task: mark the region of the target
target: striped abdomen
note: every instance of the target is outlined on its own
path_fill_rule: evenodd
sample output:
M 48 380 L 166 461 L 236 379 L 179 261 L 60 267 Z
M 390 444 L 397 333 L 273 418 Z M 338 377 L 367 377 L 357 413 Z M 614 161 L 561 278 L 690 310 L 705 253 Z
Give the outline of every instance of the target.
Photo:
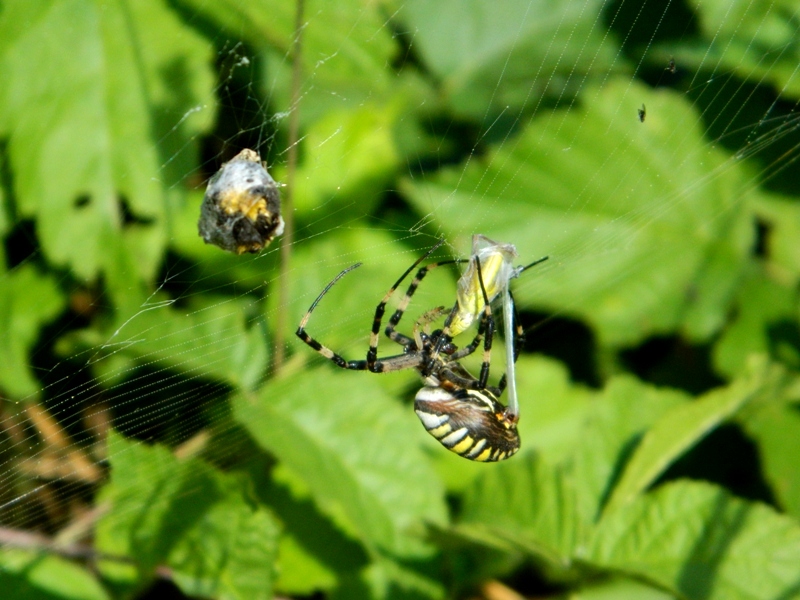
M 482 462 L 492 462 L 507 459 L 519 450 L 520 442 L 515 420 L 508 417 L 505 408 L 490 391 L 462 390 L 451 392 L 440 387 L 426 386 L 417 393 L 415 400 L 415 410 L 427 431 L 448 449 L 467 459 Z

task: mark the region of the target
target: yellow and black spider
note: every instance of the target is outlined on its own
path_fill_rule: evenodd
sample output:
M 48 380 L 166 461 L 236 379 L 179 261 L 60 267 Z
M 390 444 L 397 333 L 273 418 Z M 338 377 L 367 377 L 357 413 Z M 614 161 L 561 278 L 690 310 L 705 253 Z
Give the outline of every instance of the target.
M 321 292 L 302 319 L 296 333 L 301 340 L 341 368 L 382 373 L 412 368 L 418 370 L 426 385 L 415 396 L 415 410 L 426 429 L 447 448 L 468 459 L 483 462 L 493 462 L 508 458 L 519 450 L 520 442 L 517 430 L 518 414 L 510 412 L 497 400 L 505 388 L 507 379 L 504 375 L 497 387 L 487 386 L 489 373 L 494 321 L 482 273 L 480 256 L 432 263 L 419 270 L 384 330 L 384 334 L 403 348 L 403 353 L 383 358 L 377 358 L 379 337 L 387 302 L 408 275 L 443 243 L 439 242 L 427 253 L 410 266 L 387 292 L 376 308 L 370 338 L 370 344 L 365 360 L 347 360 L 310 336 L 305 329 L 313 311 L 324 296 L 343 276 L 358 267 L 358 263 L 340 272 Z M 426 312 L 415 323 L 411 337 L 395 330 L 418 286 L 427 273 L 441 265 L 475 262 L 475 275 L 482 298 L 480 302 L 470 300 L 468 307 L 457 301 L 451 311 L 442 306 Z M 461 332 L 470 325 L 464 324 L 473 310 L 481 313 L 477 334 L 469 344 L 460 350 L 454 343 L 450 324 L 456 319 Z M 482 342 L 484 353 L 479 379 L 472 376 L 458 361 L 474 352 Z M 442 328 L 429 333 L 423 331 L 423 326 L 447 314 Z M 496 270 L 491 270 L 490 289 L 498 286 Z

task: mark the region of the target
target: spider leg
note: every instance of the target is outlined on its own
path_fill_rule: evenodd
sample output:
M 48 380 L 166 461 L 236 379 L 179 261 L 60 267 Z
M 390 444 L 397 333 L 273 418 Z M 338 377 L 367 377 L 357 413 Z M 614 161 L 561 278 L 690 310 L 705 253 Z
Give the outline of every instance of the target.
M 443 238 L 426 253 L 415 261 L 401 276 L 387 292 L 376 308 L 370 335 L 370 343 L 366 358 L 369 370 L 373 371 L 376 361 L 380 330 L 387 303 L 396 290 L 409 274 L 423 261 L 444 243 Z M 404 335 L 402 340 L 399 336 L 392 337 L 390 330 L 393 332 L 394 327 L 400 319 L 410 300 L 408 291 L 395 314 L 390 319 L 390 323 L 387 327 L 386 335 L 408 349 L 409 338 Z M 421 278 L 418 272 L 409 289 L 412 296 Z M 427 266 L 420 270 L 427 272 Z
M 416 275 L 389 321 L 384 332 L 386 336 L 397 342 L 399 338 L 405 337 L 395 331 L 422 279 L 432 270 L 442 265 L 457 264 L 467 262 L 466 258 L 451 260 L 436 262 L 421 268 Z M 383 306 L 403 280 L 409 273 L 422 259 L 411 267 L 389 291 L 382 301 Z
M 422 349 L 424 344 L 420 331 L 421 328 L 424 328 L 426 334 L 430 334 L 428 326 L 431 323 L 442 317 L 447 311 L 446 307 L 440 306 L 425 312 L 418 318 L 414 324 L 413 331 L 413 340 L 416 344 L 418 349 Z M 395 336 L 405 338 L 408 336 L 394 332 L 393 332 Z
M 355 370 L 366 370 L 366 361 L 349 361 L 312 337 L 306 332 L 305 328 L 313 312 L 321 300 L 336 283 L 349 272 L 361 266 L 362 263 L 357 263 L 340 272 L 322 291 L 314 301 L 303 317 L 296 331 L 296 335 L 305 343 L 317 352 L 334 363 L 341 368 Z
M 376 361 L 371 365 L 365 360 L 348 360 L 310 336 L 305 329 L 311 315 L 321 300 L 336 283 L 349 272 L 359 267 L 362 263 L 357 263 L 340 272 L 323 290 L 315 300 L 302 319 L 296 333 L 301 340 L 323 356 L 342 368 L 350 370 L 371 370 L 375 372 L 387 372 L 411 368 L 416 368 L 422 363 L 423 359 L 419 352 L 408 352 L 398 355 L 387 357 Z M 413 340 L 409 341 L 413 345 Z

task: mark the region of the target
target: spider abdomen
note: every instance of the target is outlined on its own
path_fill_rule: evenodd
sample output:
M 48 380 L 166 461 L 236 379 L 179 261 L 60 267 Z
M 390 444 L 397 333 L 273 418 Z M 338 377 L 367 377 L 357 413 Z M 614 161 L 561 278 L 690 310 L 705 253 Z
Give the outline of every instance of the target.
M 519 450 L 520 440 L 515 421 L 507 416 L 505 408 L 489 390 L 482 391 L 461 389 L 451 392 L 441 387 L 425 386 L 417 394 L 415 400 L 415 410 L 427 431 L 448 449 L 467 459 L 482 462 L 494 462 L 506 459 L 513 455 Z

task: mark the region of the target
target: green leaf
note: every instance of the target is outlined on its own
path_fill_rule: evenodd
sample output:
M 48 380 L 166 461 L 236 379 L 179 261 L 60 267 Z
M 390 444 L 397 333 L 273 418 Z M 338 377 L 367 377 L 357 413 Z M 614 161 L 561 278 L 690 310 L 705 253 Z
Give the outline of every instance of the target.
M 510 460 L 498 464 L 476 479 L 472 487 L 465 496 L 463 512 L 457 531 L 474 535 L 484 532 L 490 536 L 507 542 L 555 568 L 567 569 L 569 556 L 574 548 L 586 535 L 586 523 L 578 512 L 575 482 L 562 468 L 548 464 L 531 452 L 526 452 Z
M 397 562 L 384 558 L 374 562 L 363 571 L 360 578 L 360 585 L 356 585 L 356 591 L 369 590 L 369 595 L 364 597 L 379 600 L 440 600 L 446 597 L 443 584 Z M 332 595 L 333 600 L 354 600 L 359 597 L 353 594 L 353 590 L 346 583 Z
M 234 402 L 236 419 L 249 431 L 259 445 L 267 449 L 305 482 L 320 510 L 347 524 L 367 547 L 374 551 L 379 548 L 401 556 L 417 556 L 429 554 L 430 548 L 423 540 L 425 522 L 442 525 L 447 519 L 442 487 L 419 448 L 427 436 L 410 407 L 403 409 L 383 391 L 374 374 L 334 370 L 326 365 L 322 368 L 306 370 L 290 378 L 271 380 L 255 397 L 238 397 Z
M 112 432 L 108 442 L 112 469 L 111 482 L 101 491 L 100 502 L 108 505 L 108 511 L 97 524 L 96 545 L 100 552 L 134 558 L 136 566 L 104 561 L 101 565 L 104 575 L 112 580 L 131 583 L 152 578 L 157 565 L 165 564 L 172 569 L 174 580 L 186 594 L 225 599 L 270 598 L 276 554 L 278 531 L 274 518 L 266 511 L 250 502 L 243 480 L 222 474 L 198 460 L 179 461 L 164 448 L 126 440 Z
M 369 103 L 356 109 L 334 111 L 310 125 L 304 141 L 305 147 L 304 156 L 296 177 L 296 207 L 300 216 L 317 220 L 318 216 L 312 212 L 324 206 L 325 210 L 333 213 L 342 208 L 349 208 L 346 217 L 350 221 L 355 213 L 370 214 L 398 168 L 400 160 L 394 144 L 393 133 L 399 114 L 398 103 L 382 107 Z
M 570 595 L 570 600 L 674 600 L 676 596 L 646 583 L 621 577 L 614 577 L 595 584 L 591 584 Z
M 784 97 L 800 98 L 800 83 L 796 76 L 796 68 L 800 58 L 800 43 L 797 38 L 797 5 L 791 0 L 781 0 L 754 3 L 747 0 L 693 0 L 689 3 L 697 16 L 706 41 L 700 47 L 688 46 L 690 51 L 676 54 L 681 63 L 697 66 L 708 65 L 719 71 L 732 71 L 743 79 L 761 83 L 771 83 Z
M 4 84 L 0 90 L 0 131 L 7 133 L 19 215 L 35 218 L 39 240 L 48 258 L 57 265 L 68 265 L 78 276 L 89 279 L 114 267 L 106 263 L 107 244 L 119 245 L 132 255 L 140 277 L 154 277 L 167 239 L 165 206 L 168 188 L 196 166 L 197 135 L 209 128 L 214 117 L 212 49 L 209 43 L 181 22 L 163 0 L 144 0 L 127 5 L 79 0 L 40 0 L 6 5 L 0 15 L 0 69 L 4 74 Z
M 750 373 L 726 387 L 714 390 L 689 403 L 678 405 L 662 415 L 644 436 L 625 467 L 624 473 L 615 487 L 605 509 L 607 513 L 623 509 L 656 480 L 670 464 L 722 422 L 729 418 L 748 402 L 754 399 L 764 388 L 769 377 L 765 361 L 751 365 Z
M 11 600 L 107 600 L 109 596 L 95 578 L 85 569 L 60 557 L 18 550 L 5 549 L 0 552 L 0 586 L 4 598 Z
M 108 361 L 111 368 L 119 367 L 114 359 L 120 355 L 143 365 L 155 365 L 171 368 L 195 377 L 213 378 L 237 387 L 252 389 L 263 375 L 267 362 L 267 344 L 263 328 L 255 318 L 247 316 L 261 307 L 259 302 L 204 295 L 193 299 L 182 309 L 173 308 L 174 301 L 154 297 L 144 304 L 113 331 L 83 330 L 60 340 L 58 350 L 62 356 L 71 356 L 81 351 L 90 352 L 89 362 L 98 373 L 103 373 L 102 382 L 109 387 L 129 373 L 104 369 L 104 363 Z
M 601 0 L 580 3 L 519 0 L 504 2 L 502 11 L 490 0 L 458 0 L 431 2 L 412 0 L 399 4 L 398 17 L 413 34 L 414 47 L 426 65 L 441 81 L 444 94 L 455 113 L 481 119 L 508 110 L 513 114 L 541 102 L 544 95 L 558 99 L 578 93 L 592 74 L 607 74 L 618 61 L 618 49 L 599 25 L 604 4 Z
M 621 468 L 645 431 L 663 415 L 688 402 L 690 398 L 687 394 L 674 390 L 657 388 L 643 383 L 630 376 L 620 376 L 611 380 L 591 405 L 570 459 L 579 499 L 579 508 L 586 522 L 595 522 L 598 518 L 603 505 L 620 475 Z
M 28 263 L 0 276 L 0 347 L 0 385 L 3 395 L 17 399 L 36 397 L 42 387 L 33 375 L 30 364 L 29 352 L 40 335 L 40 328 L 60 314 L 65 305 L 65 300 L 53 277 L 42 274 L 33 264 Z
M 800 519 L 800 411 L 797 404 L 781 402 L 767 402 L 742 422 L 746 432 L 758 445 L 758 450 L 764 478 L 769 483 L 778 503 L 784 510 L 795 518 Z
M 778 514 L 767 506 L 738 499 L 722 489 L 706 483 L 680 481 L 665 485 L 651 493 L 636 499 L 623 510 L 613 512 L 601 521 L 584 558 L 595 565 L 647 579 L 675 592 L 690 600 L 755 600 L 796 597 L 800 581 L 800 528 L 796 521 Z
M 735 317 L 714 345 L 713 354 L 714 365 L 717 370 L 733 379 L 744 370 L 748 357 L 753 354 L 763 354 L 796 369 L 800 367 L 800 329 L 797 324 L 798 296 L 795 286 L 785 285 L 775 279 L 760 265 L 753 265 L 748 271 L 737 293 Z
M 284 526 L 279 545 L 279 574 L 275 586 L 276 591 L 286 594 L 309 595 L 319 590 L 329 591 L 338 585 L 340 580 L 362 570 L 368 564 L 368 558 L 362 546 L 336 526 L 316 509 L 307 487 L 297 476 L 279 464 L 269 472 L 271 477 L 261 485 L 255 485 L 260 498 L 269 505 Z M 267 479 L 265 465 L 259 460 L 250 471 L 257 482 Z
M 536 448 L 537 440 L 532 438 L 529 446 L 523 436 L 523 450 L 520 455 L 495 466 L 476 478 L 465 494 L 464 510 L 456 532 L 486 543 L 504 542 L 547 564 L 553 576 L 566 577 L 570 569 L 569 561 L 574 551 L 585 543 L 604 499 L 616 477 L 618 468 L 641 433 L 662 414 L 687 400 L 684 394 L 647 386 L 631 378 L 620 377 L 611 381 L 603 392 L 588 400 L 586 390 L 578 387 L 573 390 L 572 408 L 562 415 L 552 408 L 538 413 L 545 420 L 549 412 L 555 428 L 569 423 L 569 451 L 559 445 Z M 520 424 L 537 419 L 523 403 Z M 527 401 L 532 405 L 538 402 L 546 406 L 560 397 L 550 398 L 546 395 Z M 537 370 L 545 374 L 545 363 Z M 548 420 L 538 426 L 546 429 Z M 565 392 L 560 399 L 570 398 Z
M 766 194 L 759 197 L 753 205 L 753 210 L 757 216 L 768 228 L 767 241 L 767 256 L 771 272 L 779 282 L 789 285 L 795 284 L 800 278 L 800 246 L 796 243 L 800 235 L 800 204 L 795 198 Z
M 692 340 L 705 340 L 723 324 L 754 236 L 746 199 L 756 192 L 746 183 L 744 168 L 704 142 L 697 112 L 683 96 L 616 78 L 601 90 L 587 89 L 584 107 L 539 115 L 514 138 L 492 148 L 482 160 L 471 158 L 467 164 L 443 170 L 425 180 L 406 180 L 404 189 L 420 213 L 438 222 L 460 247 L 467 248 L 467 234 L 478 231 L 500 241 L 515 243 L 524 263 L 548 254 L 551 259 L 511 284 L 519 304 L 587 319 L 595 328 L 602 344 L 630 345 L 656 334 L 679 331 Z M 647 103 L 648 120 L 641 124 L 634 114 L 637 103 Z M 630 116 L 619 111 L 630 104 Z
M 400 87 L 396 73 L 389 67 L 398 47 L 379 3 L 364 3 L 358 0 L 345 0 L 333 3 L 316 0 L 305 1 L 301 62 L 304 83 L 301 92 L 300 118 L 306 123 L 313 122 L 332 111 L 358 107 L 366 101 L 391 100 Z M 223 0 L 211 3 L 200 0 L 178 0 L 193 13 L 205 15 L 236 39 L 245 38 L 253 48 L 264 48 L 264 94 L 285 110 L 291 106 L 291 61 L 295 31 L 295 3 L 255 0 L 243 3 L 236 0 Z M 284 120 L 289 113 L 281 113 L 277 116 Z

